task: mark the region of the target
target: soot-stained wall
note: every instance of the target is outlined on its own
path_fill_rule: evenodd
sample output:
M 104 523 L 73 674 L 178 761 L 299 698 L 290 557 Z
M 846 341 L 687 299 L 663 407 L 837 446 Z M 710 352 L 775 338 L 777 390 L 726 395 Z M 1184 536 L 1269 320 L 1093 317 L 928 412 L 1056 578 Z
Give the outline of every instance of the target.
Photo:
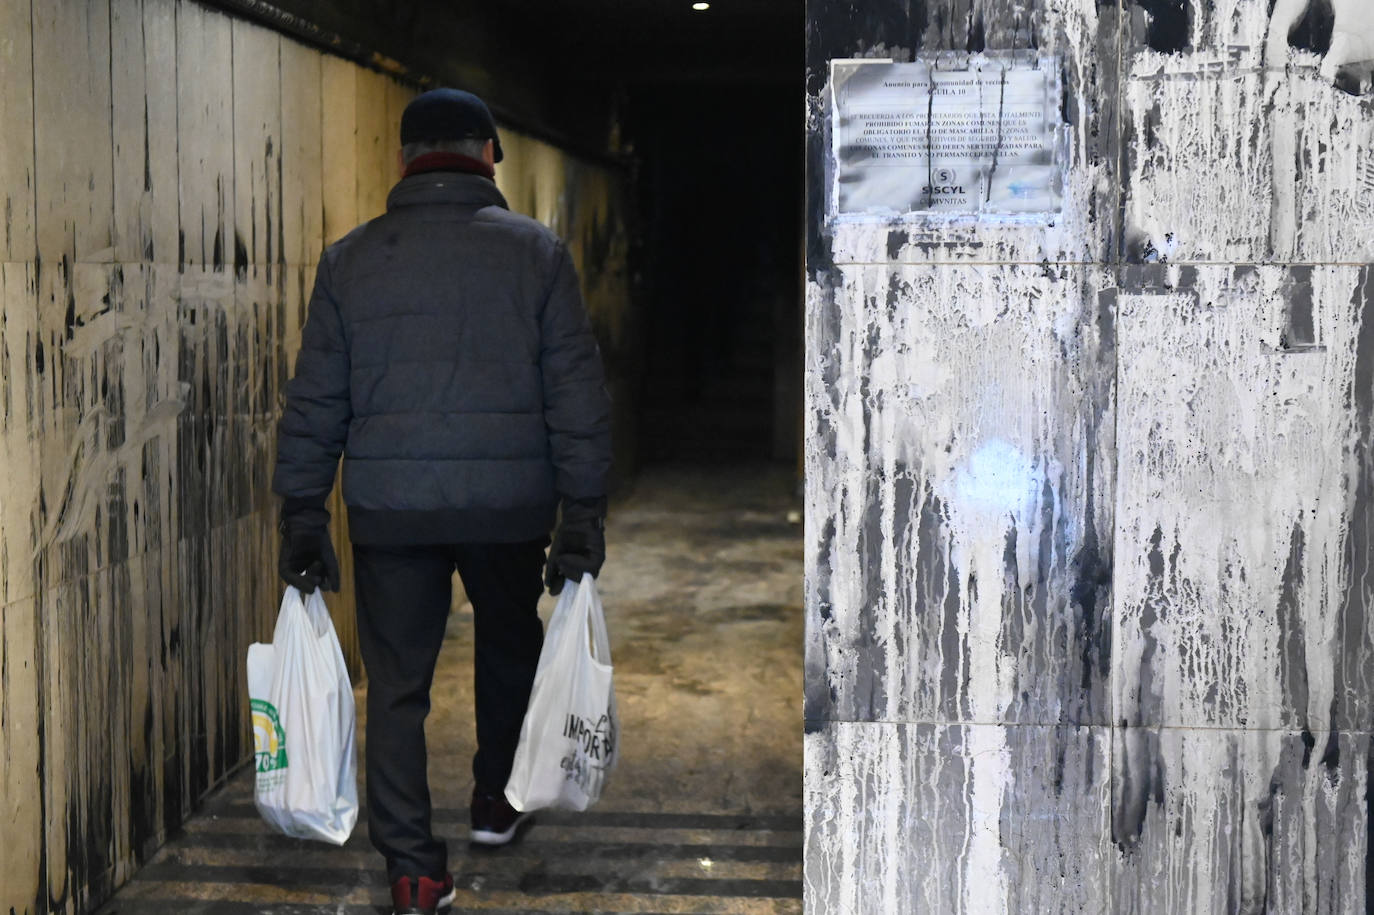
M 393 181 L 400 112 L 414 90 L 388 77 L 186 0 L 0 0 L 0 384 L 0 821 L 0 911 L 29 915 L 86 912 L 118 886 L 252 749 L 243 672 L 247 644 L 270 637 L 281 590 L 274 571 L 276 502 L 269 489 L 282 387 L 290 373 L 321 247 L 382 210 Z M 607 349 L 629 345 L 620 174 L 510 132 L 499 182 L 515 207 L 552 223 L 569 239 Z M 358 670 L 348 585 L 331 603 L 340 637 Z M 347 534 L 337 521 L 334 536 L 349 581 Z
M 1323 912 L 1366 912 L 1374 631 L 1371 579 L 1374 253 L 1374 16 L 1367 4 L 1247 0 L 1013 3 L 1002 0 L 813 0 L 808 7 L 806 906 L 809 912 Z M 1068 144 L 1061 213 L 1044 220 L 933 224 L 919 218 L 833 219 L 829 60 L 1032 48 L 1061 62 Z

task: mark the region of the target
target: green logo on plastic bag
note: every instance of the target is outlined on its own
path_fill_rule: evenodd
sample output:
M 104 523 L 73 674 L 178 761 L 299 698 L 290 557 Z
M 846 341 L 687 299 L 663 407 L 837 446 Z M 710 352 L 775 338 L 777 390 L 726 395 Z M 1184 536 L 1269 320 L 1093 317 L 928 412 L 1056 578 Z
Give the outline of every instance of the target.
M 254 735 L 256 764 L 256 772 L 267 773 L 287 769 L 288 763 L 284 730 L 281 725 L 276 708 L 265 700 L 251 699 L 250 703 Z

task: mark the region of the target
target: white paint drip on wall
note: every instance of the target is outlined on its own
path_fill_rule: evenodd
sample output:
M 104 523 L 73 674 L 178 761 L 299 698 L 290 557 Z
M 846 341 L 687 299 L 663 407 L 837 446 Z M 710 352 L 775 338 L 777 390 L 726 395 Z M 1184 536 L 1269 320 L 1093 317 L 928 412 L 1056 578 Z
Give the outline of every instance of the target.
M 1030 807 L 1064 819 L 1068 791 L 1050 791 L 1045 769 L 1027 768 L 1021 692 L 1036 696 L 1030 712 L 1048 720 L 1062 709 L 1052 681 L 1028 678 L 1037 659 L 1034 631 L 1073 611 L 1051 601 L 1049 615 L 1031 616 L 1019 641 L 1008 637 L 1009 599 L 1026 581 L 1062 595 L 1067 581 L 1037 582 L 1042 567 L 1053 577 L 1082 533 L 1082 507 L 1113 487 L 1085 480 L 1088 456 L 1113 444 L 1087 435 L 1097 333 L 1086 306 L 1106 277 L 1083 269 L 1056 280 L 1026 267 L 850 267 L 828 306 L 817 286 L 809 371 L 810 435 L 834 451 L 808 454 L 809 532 L 828 530 L 828 554 L 808 567 L 808 600 L 827 609 L 818 636 L 837 711 L 873 722 L 839 726 L 808 737 L 808 828 L 820 831 L 807 860 L 829 862 L 808 885 L 812 911 L 1191 911 L 1251 910 L 1264 898 L 1284 901 L 1284 911 L 1354 912 L 1363 905 L 1363 763 L 1369 739 L 1326 732 L 1344 636 L 1334 630 L 1346 586 L 1341 573 L 1350 486 L 1351 389 L 1360 324 L 1360 269 L 1235 268 L 1229 265 L 1160 274 L 1181 292 L 1124 296 L 1118 312 L 1122 471 L 1116 490 L 1116 630 L 1111 679 L 1117 710 L 1090 729 L 1117 748 L 1088 784 L 1111 791 L 1122 850 L 1111 869 L 1121 890 L 1112 904 L 1064 894 L 1048 908 L 1027 907 L 1038 888 L 1018 867 L 1027 852 L 1007 836 L 1008 818 Z M 1064 824 L 1057 854 L 1081 867 L 1101 867 L 1113 830 L 1079 812 Z M 1156 519 L 1181 543 L 1179 580 L 1165 597 L 1150 590 L 1150 541 Z M 1315 345 L 1284 349 L 1292 307 L 1310 296 Z M 919 750 L 912 728 L 961 732 L 959 752 Z M 941 552 L 955 580 L 927 578 L 916 558 L 923 550 Z M 915 852 L 910 828 L 922 820 L 939 833 L 942 845 Z M 1292 691 L 1294 658 L 1309 686 L 1301 708 L 1284 710 Z M 1295 526 L 1305 537 L 1299 577 L 1285 569 Z M 1292 578 L 1292 618 L 1281 626 L 1276 605 Z M 1345 762 L 1318 764 L 1328 740 L 1345 747 Z M 873 536 L 881 543 L 880 573 L 875 579 L 865 544 Z M 919 513 L 938 503 L 938 528 L 921 528 Z M 944 703 L 941 690 L 952 667 L 959 700 Z M 1055 742 L 1043 731 L 1030 758 L 1044 758 Z M 1285 648 L 1284 627 L 1302 634 L 1301 649 Z M 850 779 L 864 782 L 862 798 L 841 794 Z M 1010 531 L 1017 533 L 1014 562 L 1002 558 Z M 1154 644 L 1154 667 L 1139 664 L 1147 643 Z M 1143 608 L 1153 599 L 1157 618 L 1143 626 Z M 1146 695 L 1150 717 L 1130 718 Z M 1303 725 L 1316 749 L 1303 759 Z M 1038 545 L 1048 529 L 1050 562 Z M 1146 727 L 1111 728 L 1121 718 Z
M 827 519 L 833 527 L 826 592 L 815 596 L 832 609 L 825 633 L 833 688 L 842 694 L 862 677 L 852 665 L 866 663 L 847 647 L 864 638 L 864 627 L 873 622 L 883 663 L 875 675 L 883 685 L 874 714 L 883 719 L 944 720 L 953 712 L 977 722 L 1005 721 L 1015 697 L 1023 647 L 1005 637 L 1004 608 L 1019 590 L 1050 587 L 1037 579 L 1041 567 L 1065 575 L 1069 532 L 1081 531 L 1087 502 L 1088 378 L 1095 371 L 1096 330 L 1084 303 L 1095 300 L 1080 269 L 1053 274 L 1032 267 L 949 267 L 938 268 L 845 268 L 841 299 L 864 307 L 839 309 L 835 348 L 814 353 L 809 373 L 811 434 L 834 441 L 834 453 L 807 466 L 811 504 L 836 504 L 840 510 Z M 866 537 L 884 544 L 880 581 L 866 584 L 862 564 Z M 915 577 L 916 556 L 933 551 L 952 573 L 940 582 Z M 1027 720 L 1056 724 L 1062 711 L 1051 694 L 1033 696 Z M 870 499 L 883 506 L 878 530 L 867 529 L 865 507 Z M 956 668 L 956 696 L 943 695 L 940 678 Z M 922 531 L 921 513 L 939 512 L 939 531 Z M 1016 539 L 1012 567 L 1003 560 L 1010 536 Z M 952 620 L 938 612 L 949 600 L 958 605 Z M 951 638 L 961 647 L 953 657 L 944 653 Z M 1041 555 L 1047 532 L 1050 555 Z
M 177 309 L 183 284 L 192 288 L 197 271 L 183 274 L 171 268 L 148 265 L 127 265 L 116 290 L 111 288 L 111 269 L 77 264 L 76 276 L 88 279 L 74 291 L 78 314 L 89 315 L 62 344 L 63 356 L 75 364 L 109 362 L 128 393 L 120 415 L 114 416 L 98 401 L 82 410 L 61 460 L 52 461 L 50 491 L 60 495 L 33 547 L 34 555 L 80 535 L 95 526 L 97 511 L 105 504 L 107 484 L 121 468 L 129 479 L 137 479 L 146 446 L 162 449 L 175 441 L 178 420 L 186 406 L 189 383 L 175 379 L 175 361 L 145 359 L 145 352 L 155 346 L 168 346 L 177 337 Z M 233 281 L 220 273 L 212 275 L 219 290 L 212 300 L 233 314 Z M 124 424 L 123 442 L 112 448 L 104 441 L 111 421 Z M 106 299 L 126 297 L 130 307 L 114 310 L 103 306 Z M 211 334 L 212 322 L 201 321 L 202 334 Z M 90 273 L 103 285 L 92 285 Z
M 1148 758 L 1157 779 L 1138 838 L 1116 857 L 1114 913 L 1141 915 L 1159 912 L 1303 912 L 1355 915 L 1365 911 L 1364 873 L 1367 829 L 1364 813 L 1369 735 L 1315 733 L 1311 752 L 1296 733 L 1270 730 L 1172 729 L 1156 730 L 1116 730 L 1115 755 L 1136 752 L 1127 738 L 1149 738 Z M 1336 764 L 1322 758 L 1332 748 L 1341 757 Z
M 1025 888 L 1012 892 L 1004 818 L 1009 799 L 1038 789 L 1017 783 L 1004 722 L 1011 715 L 1056 723 L 1063 712 L 1052 685 L 1040 683 L 1023 662 L 1055 619 L 1031 619 L 1023 641 L 1008 636 L 1006 610 L 1020 592 L 1048 586 L 1036 578 L 1042 566 L 1064 575 L 1067 543 L 1049 537 L 1052 556 L 1041 556 L 1042 533 L 1080 529 L 1088 492 L 1085 469 L 1087 386 L 1076 373 L 1091 370 L 1095 333 L 1083 310 L 1088 293 L 1080 270 L 1054 274 L 1031 267 L 950 267 L 938 268 L 844 268 L 843 300 L 864 306 L 839 310 L 839 339 L 809 371 L 813 435 L 834 436 L 834 456 L 808 465 L 809 505 L 838 504 L 837 514 L 811 522 L 833 527 L 825 591 L 812 596 L 830 608 L 825 630 L 826 670 L 842 707 L 868 698 L 848 691 L 869 678 L 878 681 L 871 713 L 878 720 L 979 722 L 964 731 L 957 817 L 945 827 L 959 848 L 943 860 L 960 862 L 957 884 L 932 892 L 931 911 L 957 900 L 959 912 L 1010 912 Z M 917 575 L 917 555 L 935 552 L 951 574 L 935 581 Z M 865 543 L 876 537 L 882 545 L 879 582 L 867 581 Z M 874 672 L 859 669 L 875 659 L 857 650 L 870 626 L 880 664 Z M 923 816 L 932 798 L 916 797 L 900 816 Z M 922 532 L 921 514 L 938 511 L 940 527 Z M 864 508 L 872 501 L 881 506 L 875 531 Z M 1033 694 L 1029 708 L 1012 709 L 1020 690 Z M 908 772 L 902 784 L 913 784 L 930 773 Z M 915 510 L 897 491 L 917 493 Z M 1008 540 L 1014 536 L 1016 548 L 1008 568 Z M 940 610 L 951 601 L 957 608 L 948 619 Z M 868 801 L 864 816 L 884 810 Z
M 1374 258 L 1374 123 L 1367 100 L 1333 90 L 1315 53 L 1285 49 L 1286 71 L 1265 72 L 1268 5 L 1252 0 L 1192 0 L 1190 48 L 1175 55 L 1133 49 L 1122 63 L 1126 258 L 1175 262 L 1146 268 L 1113 264 L 1111 156 L 1091 158 L 1091 136 L 1114 129 L 1093 113 L 1078 122 L 1063 223 L 1039 232 L 1008 225 L 927 234 L 907 224 L 827 225 L 836 269 L 807 288 L 808 703 L 817 703 L 807 741 L 808 912 L 1364 912 L 1369 736 L 1341 678 L 1367 661 L 1368 620 L 1341 617 L 1350 583 L 1342 572 L 1359 466 L 1353 461 L 1355 352 L 1361 328 L 1363 262 Z M 1091 10 L 1052 3 L 1055 47 L 1068 61 L 1115 68 Z M 1104 620 L 1085 619 L 1074 560 L 1086 540 L 1089 510 L 1117 591 Z M 1065 91 L 1088 112 L 1098 85 L 1070 72 Z M 1093 637 L 1111 644 L 1100 668 L 1084 665 Z M 1159 588 L 1151 554 L 1156 526 L 1167 588 Z M 1293 315 L 1311 304 L 1311 345 Z M 1314 267 L 1249 266 L 1277 258 Z
M 1185 56 L 1143 51 L 1134 56 L 1125 92 L 1133 127 L 1128 228 L 1170 261 L 1263 261 L 1270 258 L 1361 263 L 1374 258 L 1374 193 L 1362 182 L 1362 152 L 1374 144 L 1374 121 L 1362 99 L 1334 90 L 1313 72 L 1316 56 L 1295 51 L 1296 69 L 1278 77 L 1257 67 L 1232 64 L 1226 56 L 1203 51 Z M 1205 78 L 1224 67 L 1227 78 Z
M 1238 274 L 1223 266 L 1199 268 L 1194 294 L 1123 295 L 1119 315 L 1119 472 L 1114 583 L 1118 612 L 1114 658 L 1118 671 L 1114 719 L 1147 725 L 1315 728 L 1326 727 L 1332 707 L 1341 597 L 1349 583 L 1342 579 L 1349 488 L 1353 485 L 1346 462 L 1355 429 L 1350 409 L 1361 314 L 1352 292 L 1359 282 L 1357 268 L 1329 268 L 1312 272 L 1313 324 L 1320 350 L 1283 353 L 1288 273 L 1280 267 L 1258 267 Z M 1283 663 L 1298 663 L 1306 701 L 1302 708 L 1285 708 L 1294 687 L 1280 674 Z M 1284 638 L 1296 636 L 1305 648 L 1302 657 L 1284 660 Z M 1289 568 L 1295 530 L 1303 539 L 1298 567 Z M 1279 607 L 1287 589 L 1297 588 L 1292 609 Z
M 1090 729 L 852 722 L 836 724 L 806 739 L 807 865 L 804 886 L 807 911 L 835 915 L 858 913 L 1096 913 L 1112 911 L 1106 821 L 1109 742 Z M 985 739 L 978 733 L 996 731 L 1015 791 L 1006 796 L 1002 809 L 988 818 L 970 808 L 968 792 Z M 994 829 L 1003 851 L 996 881 L 987 885 L 972 884 L 964 862 L 971 836 L 984 827 Z M 1056 758 L 1062 762 L 1060 782 L 1055 782 L 1046 764 Z

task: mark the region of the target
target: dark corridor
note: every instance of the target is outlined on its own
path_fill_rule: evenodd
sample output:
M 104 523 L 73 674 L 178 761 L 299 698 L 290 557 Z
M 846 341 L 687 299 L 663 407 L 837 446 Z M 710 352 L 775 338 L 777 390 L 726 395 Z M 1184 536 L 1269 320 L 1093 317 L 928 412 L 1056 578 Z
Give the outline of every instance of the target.
M 573 4 L 551 0 L 516 0 L 507 7 L 522 14 L 489 23 L 504 45 L 530 48 L 517 67 L 509 56 L 493 58 L 492 71 L 540 83 L 539 122 L 594 148 L 610 148 L 630 170 L 632 232 L 629 262 L 637 323 L 637 346 L 625 361 L 634 408 L 636 462 L 766 460 L 796 463 L 800 440 L 804 118 L 804 3 L 800 0 L 721 0 L 700 11 L 692 0 L 603 0 Z M 506 32 L 518 22 L 518 38 Z
M 633 93 L 625 128 L 643 162 L 637 185 L 644 229 L 637 265 L 646 302 L 641 441 L 645 460 L 793 459 L 796 453 L 800 407 L 800 232 L 801 132 L 796 101 L 799 85 L 666 85 L 642 88 Z
M 798 0 L 727 0 L 699 12 L 690 1 L 567 4 L 536 0 L 528 6 L 561 37 L 549 51 L 551 66 L 568 76 L 562 90 L 572 110 L 592 99 L 609 101 L 610 131 L 633 171 L 635 233 L 630 259 L 642 341 L 634 365 L 638 454 L 641 461 L 797 460 L 801 411 L 801 260 L 803 229 L 803 3 Z

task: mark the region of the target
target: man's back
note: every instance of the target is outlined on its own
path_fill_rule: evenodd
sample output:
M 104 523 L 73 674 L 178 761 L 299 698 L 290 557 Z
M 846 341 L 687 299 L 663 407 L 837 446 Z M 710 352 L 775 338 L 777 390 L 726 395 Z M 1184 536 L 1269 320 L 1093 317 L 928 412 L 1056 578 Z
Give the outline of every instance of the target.
M 354 538 L 360 542 L 406 542 L 424 530 L 442 531 L 444 539 L 524 540 L 543 534 L 552 527 L 558 496 L 598 495 L 609 461 L 609 412 L 596 345 L 583 312 L 568 251 L 549 229 L 509 210 L 494 184 L 482 176 L 430 171 L 403 179 L 389 195 L 387 213 L 355 229 L 326 251 L 315 294 L 326 298 L 331 308 L 313 308 L 296 377 L 289 391 L 278 465 L 279 485 L 296 489 L 317 473 L 318 442 L 327 431 L 313 414 L 291 411 L 291 402 L 307 402 L 339 393 L 339 367 L 347 365 L 348 418 L 343 483 Z M 320 372 L 311 372 L 307 360 L 321 362 Z

